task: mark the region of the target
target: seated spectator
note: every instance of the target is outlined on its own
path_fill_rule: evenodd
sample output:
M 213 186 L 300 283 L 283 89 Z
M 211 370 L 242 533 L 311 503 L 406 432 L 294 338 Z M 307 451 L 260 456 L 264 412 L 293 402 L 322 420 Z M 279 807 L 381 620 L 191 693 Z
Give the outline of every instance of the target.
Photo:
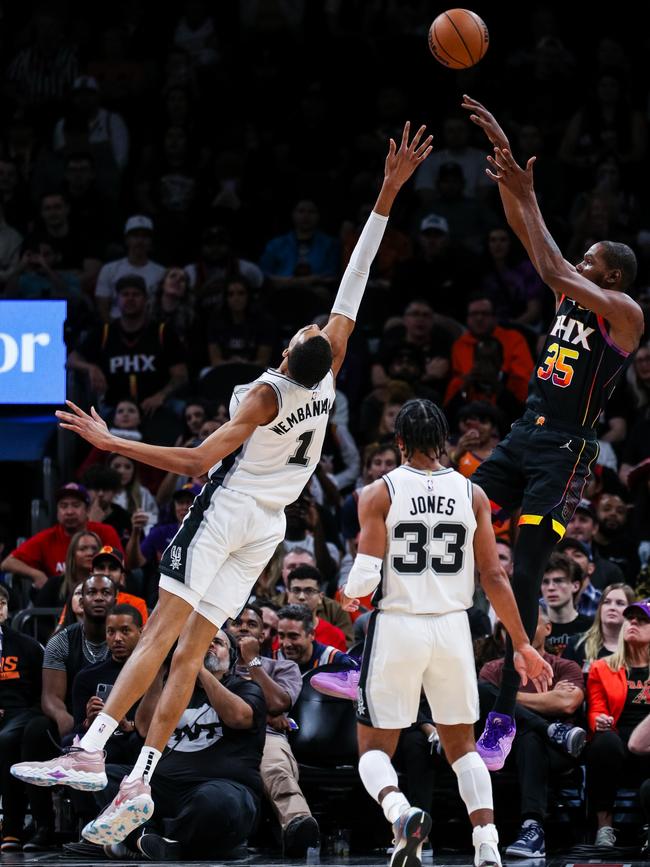
M 518 401 L 523 403 L 527 397 L 528 384 L 533 368 L 533 360 L 525 338 L 518 331 L 498 325 L 493 301 L 482 293 L 475 293 L 468 303 L 466 323 L 468 330 L 453 343 L 451 360 L 452 377 L 446 392 L 445 403 L 449 403 L 457 391 L 462 388 L 464 378 L 471 370 L 477 345 L 486 338 L 495 336 L 503 347 L 503 357 L 502 370 L 506 377 L 505 385 Z
M 122 544 L 126 544 L 131 532 L 131 517 L 126 508 L 113 501 L 121 488 L 120 475 L 116 470 L 106 465 L 97 463 L 88 467 L 83 476 L 83 482 L 89 494 L 90 502 L 88 515 L 90 519 L 113 527 L 118 535 Z
M 106 619 L 106 640 L 108 655 L 105 660 L 83 668 L 75 677 L 72 686 L 72 714 L 74 722 L 73 733 L 82 736 L 102 709 L 113 685 L 127 660 L 131 655 L 140 638 L 143 623 L 140 613 L 134 606 L 118 602 L 110 611 Z M 131 763 L 136 759 L 140 744 L 133 744 L 129 736 L 135 732 L 135 714 L 137 705 L 134 705 L 119 723 L 118 727 L 106 744 L 106 761 Z
M 2 658 L 0 668 L 0 790 L 3 806 L 3 817 L 0 850 L 2 854 L 22 851 L 23 830 L 28 796 L 26 785 L 11 775 L 10 766 L 16 755 L 20 753 L 24 729 L 31 720 L 40 715 L 40 709 L 43 650 L 37 640 L 11 629 L 7 622 L 9 594 L 4 586 L 0 585 L 0 654 Z
M 592 618 L 579 614 L 575 606 L 574 601 L 580 589 L 581 583 L 579 570 L 575 563 L 563 554 L 554 552 L 549 559 L 542 578 L 541 590 L 551 627 L 545 646 L 547 652 L 562 657 L 572 635 L 584 633 L 592 624 Z
M 188 379 L 185 348 L 172 330 L 151 321 L 147 313 L 147 289 L 143 278 L 136 275 L 120 277 L 115 287 L 119 314 L 119 318 L 98 332 L 89 335 L 69 354 L 68 367 L 88 373 L 92 389 L 102 397 L 102 404 L 106 409 L 114 407 L 127 396 L 138 402 L 143 413 L 148 414 L 161 407 Z
M 356 490 L 349 494 L 344 501 L 341 512 L 342 532 L 343 537 L 347 544 L 348 552 L 352 557 L 356 556 L 356 546 L 360 528 L 358 517 L 358 501 L 361 488 L 372 483 L 397 467 L 401 461 L 399 451 L 395 445 L 383 444 L 375 442 L 368 445 L 364 451 L 363 458 L 363 473 L 360 484 L 358 484 Z
M 320 572 L 312 565 L 300 565 L 289 573 L 287 580 L 287 600 L 288 604 L 304 605 L 312 612 L 315 640 L 321 644 L 330 645 L 344 652 L 347 650 L 346 636 L 343 631 L 323 617 L 318 616 L 317 609 L 323 610 L 324 595 L 321 589 L 322 578 Z M 341 615 L 348 615 L 350 641 L 352 637 L 352 625 L 348 614 L 341 609 Z M 339 605 L 333 600 L 327 600 L 335 606 Z
M 335 581 L 340 559 L 340 551 L 333 543 L 326 540 L 323 522 L 319 508 L 311 495 L 304 490 L 298 499 L 285 508 L 286 522 L 286 529 L 284 541 L 285 552 L 297 547 L 302 548 L 310 552 L 315 559 L 317 567 L 328 584 Z
M 586 731 L 575 724 L 575 719 L 584 699 L 585 692 L 582 674 L 577 664 L 548 654 L 544 648 L 551 631 L 551 624 L 547 615 L 540 609 L 533 646 L 553 668 L 553 680 L 547 692 L 538 693 L 531 682 L 518 690 L 515 711 L 517 728 L 510 765 L 516 767 L 520 793 L 520 814 L 521 826 L 517 838 L 505 851 L 510 857 L 537 858 L 545 856 L 544 822 L 548 808 L 548 787 L 551 776 L 562 773 L 576 766 L 576 759 L 584 748 Z M 498 659 L 484 665 L 479 674 L 479 691 L 485 714 L 491 709 L 501 683 L 504 660 Z
M 208 330 L 208 348 L 210 363 L 212 367 L 229 362 L 246 362 L 264 367 L 268 366 L 276 340 L 276 327 L 274 321 L 260 310 L 252 301 L 250 289 L 244 280 L 235 278 L 228 281 L 225 288 L 223 303 L 215 312 Z
M 313 617 L 312 613 L 306 606 L 292 604 L 282 607 L 278 613 L 278 628 L 279 648 L 276 659 L 286 659 L 296 662 L 302 674 L 319 666 L 334 663 L 350 669 L 357 669 L 357 661 L 336 648 L 318 643 L 314 637 Z
M 414 397 L 413 389 L 406 383 L 398 380 L 387 380 L 384 384 L 376 388 L 362 400 L 360 411 L 360 436 L 363 441 L 392 444 L 394 440 L 395 419 L 404 403 Z
M 97 534 L 86 530 L 82 530 L 72 535 L 66 556 L 65 569 L 63 574 L 51 576 L 43 587 L 30 594 L 33 598 L 34 604 L 39 607 L 57 607 L 62 606 L 69 593 L 80 583 L 84 582 L 92 572 L 92 559 L 102 546 L 102 540 Z
M 650 599 L 627 606 L 623 611 L 624 621 L 615 653 L 592 664 L 587 681 L 587 717 L 592 740 L 586 754 L 587 784 L 587 800 L 596 816 L 598 828 L 594 845 L 600 847 L 613 847 L 616 843 L 616 834 L 613 824 L 614 804 L 617 790 L 624 782 L 635 787 L 650 776 L 650 766 L 647 756 L 632 755 L 627 746 L 634 728 L 648 716 L 648 688 L 650 649 Z
M 186 273 L 181 267 L 174 266 L 167 268 L 162 279 L 153 296 L 151 307 L 151 318 L 154 322 L 167 325 L 183 342 L 187 343 L 191 336 L 191 329 L 194 318 L 194 310 L 191 303 L 189 281 Z
M 177 446 L 196 447 L 202 441 L 199 436 L 200 429 L 208 417 L 208 407 L 206 402 L 200 398 L 189 398 L 186 403 L 183 412 L 184 429 L 177 439 L 175 445 Z
M 108 577 L 92 576 L 84 583 L 82 601 L 84 616 L 82 622 L 69 626 L 55 634 L 46 645 L 43 664 L 43 685 L 41 703 L 43 714 L 28 723 L 23 735 L 22 762 L 13 766 L 13 774 L 28 783 L 30 775 L 30 762 L 52 758 L 58 753 L 58 744 L 67 745 L 71 742 L 74 723 L 72 713 L 72 684 L 77 673 L 85 667 L 105 660 L 108 653 L 106 641 L 106 619 L 116 600 L 116 589 Z M 50 790 L 31 786 L 29 796 L 35 828 L 34 836 L 26 845 L 29 850 L 38 851 L 50 849 L 54 843 L 54 817 Z
M 95 290 L 97 305 L 104 322 L 119 318 L 121 313 L 118 301 L 117 285 L 119 280 L 126 276 L 139 276 L 143 280 L 147 296 L 152 297 L 165 273 L 163 266 L 151 260 L 149 256 L 152 247 L 154 226 L 152 220 L 148 216 L 136 215 L 130 217 L 126 222 L 124 232 L 126 251 L 126 257 L 109 262 L 102 267 L 99 273 Z
M 145 602 L 140 596 L 126 592 L 127 582 L 127 576 L 124 564 L 124 555 L 120 550 L 105 545 L 97 552 L 92 561 L 92 575 L 107 575 L 114 584 L 117 590 L 116 605 L 129 605 L 138 611 L 143 625 L 147 622 L 148 614 Z
M 35 588 L 43 588 L 49 576 L 62 575 L 65 571 L 65 561 L 71 538 L 74 534 L 83 529 L 96 533 L 104 544 L 121 549 L 121 543 L 114 529 L 107 525 L 88 520 L 89 497 L 85 488 L 77 483 L 71 482 L 59 489 L 56 495 L 57 509 L 57 522 L 54 526 L 40 532 L 27 540 L 9 554 L 0 565 L 0 569 L 30 578 Z
M 260 770 L 264 792 L 272 807 L 282 830 L 283 858 L 306 858 L 308 847 L 317 847 L 319 843 L 319 830 L 298 783 L 298 767 L 287 738 L 290 728 L 288 713 L 297 700 L 302 688 L 301 674 L 295 662 L 269 658 L 261 656 L 263 629 L 263 613 L 257 605 L 247 605 L 238 617 L 228 621 L 227 630 L 237 643 L 238 652 L 235 674 L 258 684 L 263 691 L 267 709 L 266 737 Z
M 575 606 L 580 614 L 593 618 L 600 602 L 602 591 L 594 587 L 590 580 L 595 568 L 592 555 L 586 544 L 577 539 L 565 535 L 556 546 L 555 551 L 564 554 L 578 567 L 581 577 L 581 586 L 575 602 Z
M 594 542 L 595 535 L 598 528 L 597 512 L 590 500 L 581 499 L 571 520 L 566 526 L 566 537 L 575 538 L 584 543 L 593 558 L 594 570 L 590 578 L 591 584 L 596 588 L 601 590 L 612 583 L 623 583 L 624 577 L 618 565 L 601 556 Z
M 109 428 L 110 433 L 116 436 L 135 441 L 142 441 L 143 437 L 140 429 L 142 420 L 140 409 L 137 403 L 130 399 L 120 399 L 112 416 Z M 82 463 L 77 474 L 80 479 L 88 468 L 96 464 L 105 462 L 106 452 L 93 446 Z M 89 372 L 92 381 L 95 376 L 102 376 L 101 371 Z
M 275 289 L 293 288 L 300 289 L 309 289 L 322 284 L 333 284 L 340 271 L 340 248 L 337 239 L 326 234 L 318 229 L 320 214 L 317 204 L 309 200 L 301 200 L 296 203 L 291 215 L 293 227 L 287 234 L 271 239 L 263 250 L 259 265 Z
M 542 321 L 544 285 L 524 251 L 507 228 L 500 227 L 491 229 L 487 237 L 486 264 L 481 289 L 486 292 L 492 301 L 497 319 L 501 324 L 526 326 L 537 331 L 541 328 Z
M 258 817 L 262 786 L 259 770 L 266 736 L 266 705 L 262 691 L 256 683 L 239 678 L 233 673 L 237 654 L 236 646 L 225 631 L 218 630 L 207 654 L 188 705 L 168 742 L 168 750 L 158 764 L 150 785 L 156 808 L 153 820 L 144 826 L 144 832 L 130 848 L 130 838 L 123 844 L 113 845 L 112 857 L 131 857 L 128 850 L 148 860 L 220 859 L 233 853 L 251 834 Z M 146 737 L 155 705 L 162 689 L 162 679 L 158 678 L 141 701 L 136 716 L 136 727 L 141 737 Z M 122 780 L 131 766 L 107 765 L 108 786 L 95 796 L 100 807 L 107 805 L 115 796 Z
M 114 502 L 128 512 L 132 521 L 137 517 L 137 521 L 146 536 L 158 520 L 159 509 L 155 498 L 149 490 L 140 482 L 139 463 L 125 456 L 115 453 L 109 455 L 107 459 L 107 466 L 118 474 L 120 485 L 119 489 L 114 498 Z
M 638 543 L 631 532 L 629 514 L 631 508 L 626 501 L 619 493 L 603 492 L 597 501 L 596 512 L 598 524 L 594 537 L 594 547 L 602 557 L 619 566 L 628 583 L 635 585 L 638 578 L 640 566 L 638 554 Z
M 73 225 L 85 226 L 90 237 L 94 239 L 97 249 L 103 254 L 114 235 L 114 229 L 119 223 L 115 202 L 106 196 L 100 189 L 97 182 L 96 162 L 91 152 L 87 151 L 70 152 L 65 158 L 63 175 L 65 194 L 70 210 L 70 220 Z
M 494 434 L 498 431 L 499 415 L 495 407 L 487 402 L 476 401 L 468 404 L 459 411 L 458 418 L 461 435 L 448 454 L 452 466 L 468 479 L 483 461 L 490 456 L 496 444 Z
M 490 188 L 484 171 L 486 159 L 485 152 L 471 145 L 471 126 L 467 119 L 449 115 L 443 122 L 441 148 L 436 150 L 416 171 L 415 188 L 422 203 L 429 207 L 434 199 L 437 178 L 441 166 L 451 164 L 460 165 L 466 182 L 465 195 L 469 198 L 484 198 Z
M 55 632 L 61 631 L 67 627 L 76 623 L 82 623 L 84 614 L 82 602 L 83 594 L 83 582 L 80 582 L 69 594 L 65 601 L 60 620 L 56 627 Z
M 624 620 L 623 611 L 634 602 L 636 592 L 627 584 L 613 584 L 604 589 L 595 612 L 593 624 L 586 632 L 573 636 L 564 652 L 563 657 L 578 662 L 586 676 L 595 660 L 608 656 L 616 652 L 620 633 Z
M 424 357 L 418 347 L 405 342 L 394 347 L 384 365 L 387 372 L 388 379 L 393 381 L 397 380 L 405 383 L 412 389 L 414 396 L 439 402 L 441 401 L 443 390 L 437 390 L 435 381 L 427 372 Z
M 157 524 L 143 541 L 142 527 L 136 521 L 133 526 L 133 530 L 126 549 L 126 564 L 128 569 L 140 568 L 149 563 L 157 567 L 163 552 L 172 540 L 195 498 L 201 491 L 201 485 L 187 483 L 172 494 L 174 520 L 167 523 Z
M 273 658 L 278 645 L 277 633 L 279 620 L 278 615 L 279 607 L 274 603 L 265 599 L 258 604 L 262 613 L 263 625 L 261 649 L 261 655 L 269 658 Z

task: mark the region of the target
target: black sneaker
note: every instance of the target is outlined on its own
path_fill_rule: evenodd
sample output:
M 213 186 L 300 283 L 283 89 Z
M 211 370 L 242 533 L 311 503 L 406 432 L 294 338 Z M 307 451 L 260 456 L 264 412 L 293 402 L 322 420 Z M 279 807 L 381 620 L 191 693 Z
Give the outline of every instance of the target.
M 156 861 L 180 861 L 182 858 L 182 845 L 177 841 L 167 839 L 158 834 L 149 832 L 142 835 L 137 841 L 137 846 L 140 852 L 147 860 Z
M 545 844 L 544 831 L 541 825 L 535 821 L 530 819 L 525 821 L 522 825 L 517 838 L 505 851 L 506 856 L 524 858 L 545 858 Z
M 295 817 L 283 831 L 283 857 L 288 858 L 306 858 L 308 848 L 316 848 L 320 846 L 320 833 L 317 821 L 310 815 Z
M 62 847 L 64 855 L 69 855 L 75 857 L 81 857 L 93 859 L 104 860 L 105 856 L 103 847 L 86 841 L 82 839 L 74 842 L 65 843 Z
M 53 838 L 53 833 L 48 829 L 42 828 L 36 830 L 33 836 L 23 846 L 23 852 L 34 852 L 49 851 L 57 848 Z
M 549 724 L 547 731 L 549 738 L 558 746 L 570 755 L 577 758 L 581 753 L 585 745 L 586 737 L 586 731 L 580 727 L 572 726 L 559 722 Z

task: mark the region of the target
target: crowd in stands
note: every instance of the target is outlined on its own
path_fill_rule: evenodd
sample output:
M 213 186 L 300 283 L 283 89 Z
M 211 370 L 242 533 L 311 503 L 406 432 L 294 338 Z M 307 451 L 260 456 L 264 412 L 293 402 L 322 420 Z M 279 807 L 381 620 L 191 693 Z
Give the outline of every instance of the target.
M 292 714 L 316 666 L 358 667 L 372 600 L 351 617 L 337 601 L 356 552 L 358 491 L 400 464 L 393 426 L 401 405 L 416 395 L 443 405 L 451 431 L 444 462 L 469 478 L 522 412 L 540 341 L 553 313 L 551 296 L 503 219 L 498 193 L 485 175 L 485 142 L 458 108 L 463 90 L 483 100 L 506 127 L 519 158 L 536 154 L 535 183 L 543 214 L 566 257 L 577 263 L 590 245 L 606 238 L 630 243 L 640 262 L 633 293 L 650 324 L 650 202 L 647 177 L 648 86 L 628 45 L 595 19 L 586 23 L 550 3 L 530 9 L 520 43 L 456 77 L 427 56 L 426 31 L 435 11 L 427 0 L 212 4 L 195 0 L 160 6 L 141 0 L 92 11 L 50 4 L 3 9 L 3 128 L 0 132 L 0 299 L 65 299 L 69 381 L 84 409 L 94 404 L 117 436 L 194 448 L 229 418 L 231 389 L 276 364 L 295 329 L 326 316 L 381 177 L 386 144 L 407 118 L 430 125 L 435 147 L 396 206 L 375 263 L 342 371 L 319 468 L 287 514 L 287 536 L 257 581 L 245 610 L 216 633 L 193 694 L 154 777 L 156 820 L 166 848 L 140 854 L 151 859 L 232 857 L 259 838 L 262 816 L 272 826 L 271 843 L 288 857 L 305 856 L 328 825 L 301 790 Z M 0 491 L 0 781 L 3 810 L 1 851 L 46 851 L 61 843 L 60 799 L 10 777 L 11 761 L 46 759 L 91 725 L 157 601 L 158 562 L 207 478 L 168 474 L 75 441 L 75 472 L 62 481 L 49 527 L 31 536 L 28 509 L 16 509 L 10 488 Z M 552 662 L 555 682 L 545 696 L 524 687 L 517 698 L 518 736 L 504 773 L 520 785 L 519 811 L 495 817 L 516 824 L 510 855 L 526 856 L 543 848 L 551 785 L 585 766 L 583 837 L 613 848 L 617 789 L 640 788 L 638 824 L 650 820 L 650 760 L 631 754 L 627 742 L 650 709 L 650 605 L 627 606 L 650 595 L 650 327 L 598 426 L 600 453 L 578 507 L 545 570 L 535 644 Z M 165 675 L 165 668 L 108 742 L 109 785 L 96 802 L 89 793 L 74 792 L 67 841 L 111 798 L 143 742 Z M 443 758 L 436 749 L 435 723 L 424 700 L 418 720 L 402 736 L 399 755 L 411 803 L 429 810 Z M 483 715 L 490 709 L 500 676 L 504 632 L 479 589 L 470 613 Z M 510 575 L 518 515 L 501 515 L 495 526 L 501 560 Z M 27 606 L 52 610 L 30 634 L 11 628 L 12 616 Z M 505 12 L 490 9 L 485 16 L 496 33 Z

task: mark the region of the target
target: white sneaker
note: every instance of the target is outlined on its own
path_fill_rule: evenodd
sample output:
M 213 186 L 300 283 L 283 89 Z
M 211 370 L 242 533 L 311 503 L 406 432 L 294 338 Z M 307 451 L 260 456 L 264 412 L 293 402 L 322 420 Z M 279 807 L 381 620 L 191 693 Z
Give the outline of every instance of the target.
M 499 840 L 497 831 L 495 825 L 487 825 L 474 827 L 472 838 L 475 849 L 474 863 L 475 867 L 501 867 L 501 859 L 498 847 Z
M 82 835 L 85 840 L 103 846 L 120 843 L 135 829 L 150 819 L 154 811 L 154 805 L 149 784 L 140 778 L 128 783 L 125 776 L 120 786 L 118 793 L 110 804 L 94 819 L 83 828 Z
M 596 847 L 613 848 L 616 844 L 616 834 L 614 828 L 610 826 L 604 826 L 599 828 L 597 832 L 594 844 Z

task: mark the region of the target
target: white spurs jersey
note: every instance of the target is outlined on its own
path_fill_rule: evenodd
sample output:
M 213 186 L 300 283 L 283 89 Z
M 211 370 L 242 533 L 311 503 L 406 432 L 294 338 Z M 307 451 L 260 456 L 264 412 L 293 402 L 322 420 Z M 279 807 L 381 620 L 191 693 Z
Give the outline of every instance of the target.
M 234 388 L 230 404 L 231 419 L 244 396 L 257 383 L 267 383 L 275 390 L 278 403 L 278 414 L 269 424 L 257 427 L 238 452 L 212 467 L 209 473 L 210 479 L 219 479 L 225 488 L 252 496 L 267 508 L 282 509 L 297 499 L 319 463 L 329 415 L 335 399 L 335 380 L 331 369 L 314 388 L 307 388 L 274 369 L 269 369 L 254 381 Z
M 474 559 L 473 540 L 476 522 L 472 506 L 472 487 L 470 481 L 452 469 L 425 472 L 403 464 L 383 477 L 392 501 L 386 518 L 387 546 L 380 588 L 381 597 L 377 604 L 379 609 L 407 613 L 440 615 L 467 609 L 472 605 L 474 589 Z

